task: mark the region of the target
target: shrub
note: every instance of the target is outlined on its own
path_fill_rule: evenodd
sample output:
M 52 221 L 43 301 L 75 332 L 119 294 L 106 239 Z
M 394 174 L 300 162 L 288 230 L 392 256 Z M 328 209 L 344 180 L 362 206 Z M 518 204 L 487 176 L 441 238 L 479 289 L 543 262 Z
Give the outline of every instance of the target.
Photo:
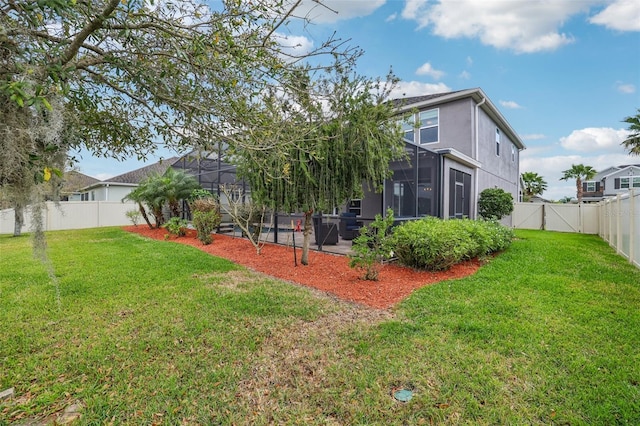
M 134 226 L 137 226 L 141 217 L 141 213 L 140 211 L 136 209 L 131 209 L 133 210 L 127 210 L 125 214 L 128 219 L 132 222 Z
M 390 231 L 394 221 L 393 210 L 389 209 L 385 218 L 378 214 L 375 216 L 375 220 L 369 226 L 361 228 L 360 235 L 353 240 L 352 248 L 354 252 L 350 257 L 350 267 L 362 268 L 365 272 L 364 279 L 376 281 L 378 278 L 380 267 L 383 261 L 391 257 L 392 251 L 388 243 Z
M 478 202 L 478 212 L 481 217 L 489 220 L 494 219 L 499 220 L 505 216 L 510 215 L 514 208 L 512 195 L 499 188 L 489 188 L 482 191 L 480 194 Z
M 208 198 L 196 198 L 189 204 L 192 212 L 192 219 L 193 225 L 197 232 L 197 237 L 204 245 L 208 245 L 213 241 L 212 232 L 221 224 L 221 217 L 219 205 L 216 199 L 212 198 L 209 193 Z
M 489 247 L 487 253 L 492 253 L 504 250 L 509 247 L 515 235 L 513 230 L 500 224 L 498 221 L 480 221 L 484 226 L 489 237 Z
M 187 221 L 178 217 L 173 217 L 162 226 L 164 228 L 172 235 L 179 236 L 185 236 L 185 229 L 188 225 Z
M 407 222 L 395 228 L 389 244 L 401 263 L 411 267 L 430 270 L 444 270 L 461 261 L 478 257 L 482 257 L 494 252 L 502 250 L 509 246 L 513 237 L 513 231 L 495 221 L 476 221 L 467 219 L 457 220 L 444 220 L 433 217 L 428 217 L 420 220 Z

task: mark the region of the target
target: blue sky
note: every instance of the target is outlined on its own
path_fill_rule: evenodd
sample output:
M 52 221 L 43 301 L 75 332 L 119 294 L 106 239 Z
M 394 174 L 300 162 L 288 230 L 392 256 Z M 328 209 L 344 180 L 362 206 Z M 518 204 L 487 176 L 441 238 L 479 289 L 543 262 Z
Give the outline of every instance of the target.
M 575 181 L 559 181 L 563 170 L 580 163 L 602 170 L 613 165 L 640 163 L 640 157 L 629 157 L 620 144 L 627 134 L 623 118 L 635 114 L 640 105 L 640 1 L 555 0 L 551 1 L 513 0 L 321 0 L 326 8 L 311 0 L 304 0 L 297 14 L 311 18 L 311 25 L 291 29 L 284 36 L 295 42 L 298 49 L 307 49 L 320 43 L 332 32 L 365 52 L 358 65 L 359 73 L 373 77 L 384 76 L 390 67 L 401 80 L 396 96 L 413 96 L 480 87 L 500 110 L 528 147 L 521 155 L 520 170 L 538 172 L 548 183 L 548 189 L 542 196 L 553 200 L 575 195 Z M 140 167 L 142 163 L 133 159 L 125 162 L 91 158 L 85 155 L 79 166 L 83 173 L 103 179 Z M 159 156 L 171 156 L 164 150 Z

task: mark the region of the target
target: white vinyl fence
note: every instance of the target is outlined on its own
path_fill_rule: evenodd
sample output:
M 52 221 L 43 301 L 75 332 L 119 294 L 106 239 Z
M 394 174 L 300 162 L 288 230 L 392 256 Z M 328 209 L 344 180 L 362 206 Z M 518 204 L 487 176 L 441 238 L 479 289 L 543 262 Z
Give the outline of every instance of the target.
M 592 234 L 598 234 L 599 230 L 599 217 L 600 207 L 596 204 L 563 204 L 541 203 L 515 203 L 514 210 L 512 217 L 513 227 L 521 229 L 537 229 L 564 232 L 568 232 Z
M 44 231 L 91 228 L 97 227 L 129 225 L 133 223 L 126 217 L 126 212 L 133 209 L 137 209 L 137 204 L 107 201 L 68 201 L 57 204 L 47 201 L 43 219 Z M 0 234 L 13 234 L 15 222 L 13 209 L 0 210 Z M 31 209 L 27 208 L 25 212 L 25 225 L 22 232 L 27 232 L 31 230 L 33 221 L 31 213 Z
M 563 204 L 541 203 L 516 203 L 512 216 L 513 227 L 519 229 L 534 229 L 591 234 L 596 234 L 611 245 L 617 252 L 636 266 L 640 267 L 640 193 L 632 191 L 610 198 L 596 204 Z
M 631 191 L 630 193 L 622 194 L 614 198 L 610 198 L 600 203 L 602 209 L 599 235 L 613 247 L 621 255 L 628 259 L 632 263 L 640 268 L 640 192 Z

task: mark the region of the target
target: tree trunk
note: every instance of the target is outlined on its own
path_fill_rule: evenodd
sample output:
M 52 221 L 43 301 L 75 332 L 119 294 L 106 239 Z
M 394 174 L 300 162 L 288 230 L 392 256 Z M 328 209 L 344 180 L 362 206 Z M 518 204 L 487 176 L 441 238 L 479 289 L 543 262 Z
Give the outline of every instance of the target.
M 305 212 L 304 218 L 303 239 L 302 253 L 301 262 L 302 265 L 308 265 L 308 260 L 310 241 L 312 225 L 312 218 L 313 210 Z
M 14 218 L 15 220 L 13 237 L 17 237 L 21 236 L 21 232 L 24 225 L 24 205 L 21 203 L 16 203 L 14 210 Z
M 142 203 L 138 203 L 139 207 L 139 210 L 146 223 L 147 223 L 150 229 L 153 229 L 153 227 L 143 206 Z
M 578 203 L 579 205 L 582 201 L 583 193 L 582 186 L 582 182 L 580 177 L 579 176 L 576 180 L 577 191 L 577 195 Z

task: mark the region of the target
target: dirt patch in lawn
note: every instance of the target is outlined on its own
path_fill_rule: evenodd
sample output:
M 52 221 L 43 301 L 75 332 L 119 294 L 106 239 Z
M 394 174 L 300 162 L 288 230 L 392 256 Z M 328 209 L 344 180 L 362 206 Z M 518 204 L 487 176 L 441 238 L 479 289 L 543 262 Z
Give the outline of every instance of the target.
M 362 280 L 363 272 L 349 267 L 349 257 L 313 251 L 309 253 L 309 265 L 294 266 L 292 247 L 274 244 L 265 244 L 259 255 L 247 239 L 215 234 L 213 244 L 205 245 L 195 238 L 195 231 L 188 231 L 187 235 L 182 237 L 171 237 L 169 241 L 190 245 L 210 254 L 227 259 L 256 271 L 281 279 L 317 289 L 334 295 L 342 299 L 380 309 L 387 309 L 405 298 L 418 288 L 441 281 L 465 277 L 476 272 L 480 266 L 480 262 L 476 260 L 465 262 L 455 265 L 447 271 L 433 272 L 419 271 L 393 264 L 384 265 L 381 270 L 378 281 Z M 152 229 L 141 225 L 124 227 L 125 230 L 158 240 L 164 240 L 167 233 L 165 229 Z
M 298 321 L 284 329 L 275 331 L 262 345 L 251 365 L 247 379 L 240 382 L 237 394 L 247 416 L 245 424 L 268 424 L 289 423 L 290 419 L 277 418 L 288 411 L 288 407 L 307 407 L 315 402 L 309 400 L 310 396 L 321 394 L 330 379 L 331 373 L 327 370 L 346 357 L 354 356 L 353 349 L 344 347 L 344 341 L 337 336 L 356 330 L 363 333 L 380 323 L 393 318 L 393 313 L 387 310 L 374 309 L 340 301 L 335 307 L 337 311 L 328 313 L 314 321 Z M 328 417 L 323 419 L 314 418 L 306 419 L 296 419 L 302 424 L 306 423 L 341 424 Z

